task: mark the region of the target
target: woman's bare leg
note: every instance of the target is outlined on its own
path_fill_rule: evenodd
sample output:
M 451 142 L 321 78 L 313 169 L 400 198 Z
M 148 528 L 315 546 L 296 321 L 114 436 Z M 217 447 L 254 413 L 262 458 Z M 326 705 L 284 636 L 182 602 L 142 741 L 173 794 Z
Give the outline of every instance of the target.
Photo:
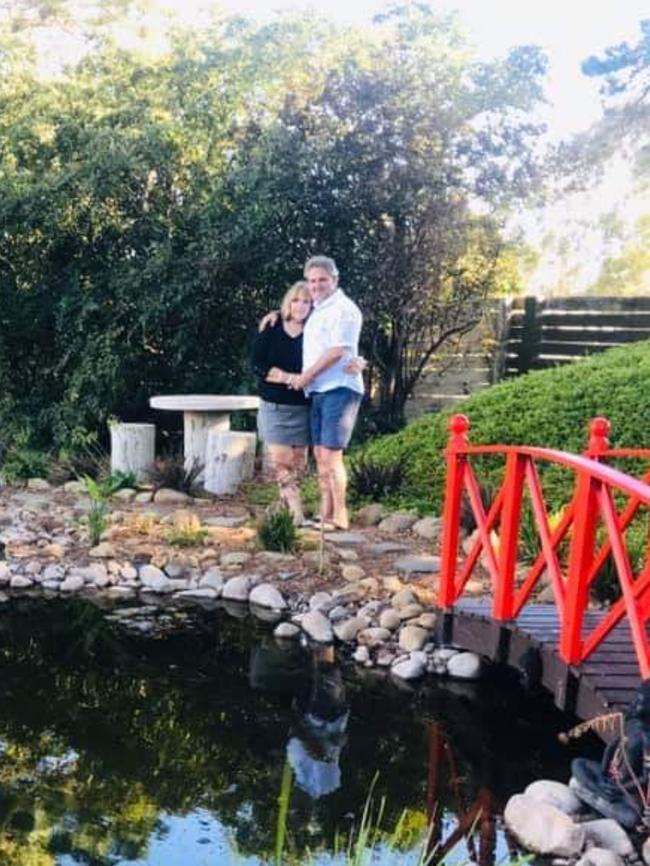
M 304 516 L 299 488 L 299 474 L 296 468 L 296 459 L 294 455 L 295 450 L 292 446 L 276 445 L 269 445 L 269 454 L 272 472 L 278 486 L 281 500 L 285 503 L 293 515 L 295 522 L 299 524 L 303 522 Z

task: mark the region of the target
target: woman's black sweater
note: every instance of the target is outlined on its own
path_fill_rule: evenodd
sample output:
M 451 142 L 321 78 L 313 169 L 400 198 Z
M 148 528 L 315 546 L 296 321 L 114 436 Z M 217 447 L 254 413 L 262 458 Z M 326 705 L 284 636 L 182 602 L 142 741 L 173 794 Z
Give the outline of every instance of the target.
M 266 382 L 265 378 L 272 366 L 290 373 L 302 373 L 303 333 L 293 338 L 285 331 L 280 317 L 275 324 L 256 334 L 252 348 L 252 361 L 253 369 L 259 380 L 259 394 L 266 402 L 294 405 L 303 405 L 308 402 L 303 390 L 291 390 L 284 384 Z

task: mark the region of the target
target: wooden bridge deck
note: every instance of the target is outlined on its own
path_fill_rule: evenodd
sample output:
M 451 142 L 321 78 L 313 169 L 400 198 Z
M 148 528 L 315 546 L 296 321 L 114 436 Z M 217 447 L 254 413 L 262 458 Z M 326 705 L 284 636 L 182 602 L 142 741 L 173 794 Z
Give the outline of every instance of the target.
M 525 607 L 516 620 L 506 623 L 494 621 L 491 616 L 491 603 L 487 601 L 462 600 L 457 603 L 452 612 L 442 614 L 438 635 L 440 639 L 486 656 L 496 661 L 521 669 L 523 654 L 532 649 L 541 663 L 541 682 L 551 692 L 558 707 L 583 719 L 588 719 L 600 714 L 625 709 L 633 699 L 641 680 L 630 629 L 625 619 L 614 629 L 591 656 L 579 666 L 569 666 L 557 655 L 559 628 L 556 607 L 552 604 L 530 604 Z M 603 611 L 586 611 L 584 619 L 584 633 L 588 633 L 603 617 Z

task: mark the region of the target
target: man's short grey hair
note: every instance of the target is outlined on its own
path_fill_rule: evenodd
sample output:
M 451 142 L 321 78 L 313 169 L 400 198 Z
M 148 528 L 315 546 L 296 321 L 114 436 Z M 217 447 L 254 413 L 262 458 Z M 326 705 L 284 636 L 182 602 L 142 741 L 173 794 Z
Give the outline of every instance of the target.
M 326 256 L 319 255 L 309 258 L 305 264 L 303 273 L 306 278 L 308 275 L 308 271 L 314 268 L 319 268 L 326 271 L 330 276 L 336 280 L 338 280 L 339 272 L 335 262 L 332 258 Z

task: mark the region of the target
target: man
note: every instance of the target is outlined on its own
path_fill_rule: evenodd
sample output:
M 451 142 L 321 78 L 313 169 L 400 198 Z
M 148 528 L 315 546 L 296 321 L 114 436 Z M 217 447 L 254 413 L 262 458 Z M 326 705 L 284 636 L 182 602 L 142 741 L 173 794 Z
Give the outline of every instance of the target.
M 314 256 L 305 263 L 304 273 L 314 306 L 303 332 L 303 366 L 301 374 L 290 376 L 287 383 L 291 388 L 302 389 L 312 398 L 311 419 L 311 432 L 321 494 L 321 519 L 327 528 L 347 529 L 349 525 L 346 497 L 347 478 L 343 458 L 343 453 L 351 438 L 364 390 L 360 366 L 356 361 L 363 316 L 358 307 L 338 286 L 339 273 L 334 260 L 325 256 Z

